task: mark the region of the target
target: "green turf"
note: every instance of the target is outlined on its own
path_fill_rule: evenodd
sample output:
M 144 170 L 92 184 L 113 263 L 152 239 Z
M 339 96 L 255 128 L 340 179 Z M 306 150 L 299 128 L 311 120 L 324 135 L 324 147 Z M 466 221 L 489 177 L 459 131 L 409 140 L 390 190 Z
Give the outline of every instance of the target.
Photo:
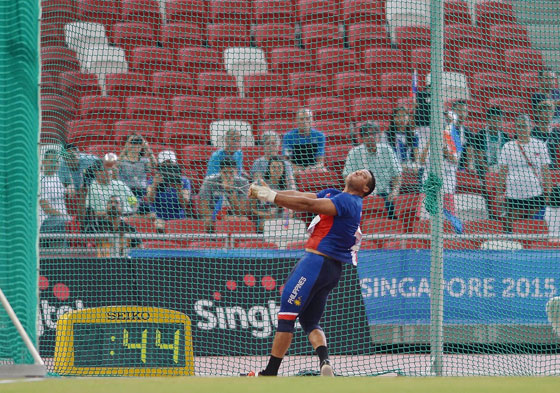
M 53 392 L 60 393 L 153 393 L 157 392 L 174 393 L 198 392 L 211 393 L 242 393 L 263 392 L 270 393 L 315 392 L 326 392 L 349 393 L 353 392 L 428 393 L 534 393 L 560 393 L 560 377 L 470 377 L 458 378 L 396 377 L 370 377 L 336 378 L 332 379 L 313 377 L 285 378 L 165 378 L 143 379 L 139 378 L 69 379 L 52 379 L 43 381 L 8 384 L 0 384 L 0 393 L 22 393 Z

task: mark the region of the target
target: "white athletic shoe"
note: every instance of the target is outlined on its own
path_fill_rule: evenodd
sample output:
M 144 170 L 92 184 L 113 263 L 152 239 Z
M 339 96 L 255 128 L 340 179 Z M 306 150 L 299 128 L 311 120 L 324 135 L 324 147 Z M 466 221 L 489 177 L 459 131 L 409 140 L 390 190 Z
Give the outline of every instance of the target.
M 327 359 L 325 359 L 322 363 L 321 361 L 320 370 L 320 374 L 321 376 L 334 377 L 334 372 L 331 364 L 329 360 Z

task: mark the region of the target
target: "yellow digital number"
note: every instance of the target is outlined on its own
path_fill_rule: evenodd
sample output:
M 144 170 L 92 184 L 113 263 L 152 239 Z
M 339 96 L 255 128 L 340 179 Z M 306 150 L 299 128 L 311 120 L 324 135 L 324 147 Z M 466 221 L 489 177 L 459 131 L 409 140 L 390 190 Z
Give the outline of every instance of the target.
M 129 343 L 129 333 L 127 329 L 123 329 L 123 346 L 124 346 L 130 349 L 141 349 L 141 362 L 146 363 L 147 344 L 148 330 L 144 329 L 142 332 L 141 343 Z
M 162 342 L 162 334 L 158 328 L 156 331 L 156 339 L 155 343 L 156 347 L 167 350 L 173 350 L 173 361 L 178 364 L 180 346 L 179 348 L 181 334 L 180 330 L 176 330 L 174 334 L 174 339 L 172 344 L 170 343 L 166 344 Z

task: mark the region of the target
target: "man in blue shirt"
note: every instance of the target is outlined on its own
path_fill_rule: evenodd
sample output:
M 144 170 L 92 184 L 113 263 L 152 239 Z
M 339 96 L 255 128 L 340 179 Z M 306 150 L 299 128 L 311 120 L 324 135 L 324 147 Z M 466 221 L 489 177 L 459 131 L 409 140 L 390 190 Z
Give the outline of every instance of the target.
M 64 146 L 65 147 L 60 164 L 58 175 L 61 181 L 71 194 L 73 194 L 82 187 L 84 170 L 100 158 L 90 154 L 81 153 L 76 145 L 69 143 Z
M 369 170 L 361 169 L 346 176 L 344 190 L 326 189 L 317 194 L 294 191 L 274 191 L 266 185 L 252 184 L 249 191 L 249 197 L 296 211 L 303 211 L 317 214 L 308 228 L 310 236 L 305 245 L 306 253 L 289 275 L 282 292 L 280 311 L 278 315 L 278 328 L 274 339 L 268 366 L 257 375 L 272 376 L 277 375 L 281 363 L 291 343 L 296 319 L 300 322 L 319 358 L 321 375 L 326 376 L 335 376 L 329 360 L 325 335 L 319 324 L 324 311 L 328 295 L 337 285 L 341 275 L 342 264 L 357 265 L 357 253 L 360 246 L 362 234 L 359 226 L 362 210 L 362 199 L 375 190 L 375 178 Z M 247 375 L 256 375 L 253 371 Z
M 225 157 L 230 157 L 236 162 L 238 171 L 238 176 L 242 176 L 243 170 L 243 156 L 241 148 L 240 150 L 241 140 L 241 135 L 239 131 L 235 129 L 229 129 L 224 136 L 225 140 L 225 148 L 215 151 L 211 156 L 208 163 L 206 177 L 220 173 L 221 164 Z
M 309 109 L 301 108 L 296 115 L 296 120 L 297 128 L 285 134 L 282 149 L 283 153 L 291 162 L 295 171 L 300 171 L 309 168 L 321 168 L 324 166 L 325 144 L 325 137 L 323 133 L 317 130 L 312 127 L 313 119 L 313 114 Z

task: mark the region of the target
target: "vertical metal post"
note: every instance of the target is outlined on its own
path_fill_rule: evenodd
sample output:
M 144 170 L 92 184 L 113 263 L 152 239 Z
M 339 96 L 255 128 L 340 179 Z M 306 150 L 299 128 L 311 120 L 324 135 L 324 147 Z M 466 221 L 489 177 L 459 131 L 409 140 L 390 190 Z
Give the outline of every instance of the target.
M 443 180 L 443 139 L 442 135 L 444 126 L 443 115 L 443 85 L 442 81 L 443 69 L 443 45 L 444 41 L 443 32 L 443 0 L 431 0 L 430 26 L 431 30 L 431 109 L 430 132 L 430 171 L 439 178 Z M 430 333 L 431 357 L 431 372 L 441 377 L 443 368 L 443 293 L 444 289 L 443 272 L 443 225 L 442 192 L 437 190 L 437 211 L 431 218 L 431 257 L 430 280 Z

